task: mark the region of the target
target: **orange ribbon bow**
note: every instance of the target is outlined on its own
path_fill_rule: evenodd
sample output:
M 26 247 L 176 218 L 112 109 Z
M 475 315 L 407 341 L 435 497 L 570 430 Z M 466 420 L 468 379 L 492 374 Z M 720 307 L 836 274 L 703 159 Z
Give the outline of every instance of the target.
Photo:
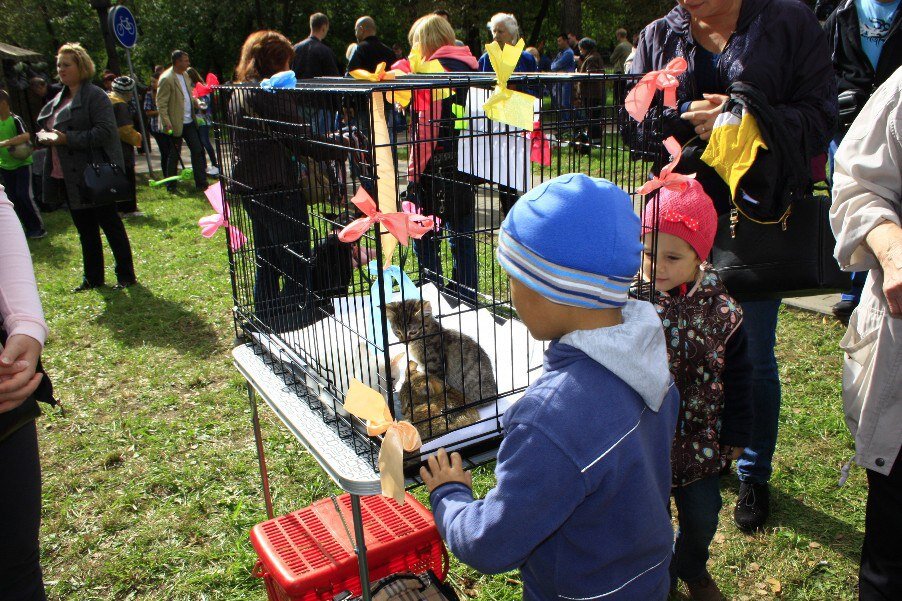
M 627 95 L 624 105 L 627 111 L 635 120 L 641 123 L 646 115 L 657 90 L 662 90 L 664 94 L 664 104 L 675 109 L 677 105 L 676 96 L 676 91 L 679 85 L 677 77 L 686 71 L 688 65 L 686 59 L 678 57 L 668 63 L 664 69 L 647 72 Z
M 417 451 L 422 445 L 421 437 L 415 427 L 407 421 L 394 421 L 383 395 L 356 379 L 352 379 L 344 403 L 344 408 L 350 413 L 365 421 L 368 435 L 373 437 L 383 435 L 378 461 L 383 496 L 392 498 L 400 504 L 404 504 L 404 496 L 403 453 Z
M 434 222 L 432 218 L 422 215 L 400 212 L 384 213 L 378 210 L 375 202 L 370 196 L 362 186 L 351 200 L 366 216 L 355 220 L 342 229 L 337 236 L 341 242 L 352 242 L 357 240 L 374 225 L 378 223 L 383 225 L 402 245 L 408 246 L 410 236 L 417 239 L 421 238 L 433 228 Z
M 675 138 L 671 136 L 664 141 L 664 145 L 667 150 L 672 156 L 672 160 L 660 170 L 660 176 L 654 176 L 636 191 L 640 194 L 646 195 L 660 188 L 665 187 L 671 190 L 682 192 L 687 189 L 689 180 L 695 178 L 695 174 L 687 174 L 674 173 L 673 170 L 677 165 L 681 157 L 682 149 L 679 143 Z

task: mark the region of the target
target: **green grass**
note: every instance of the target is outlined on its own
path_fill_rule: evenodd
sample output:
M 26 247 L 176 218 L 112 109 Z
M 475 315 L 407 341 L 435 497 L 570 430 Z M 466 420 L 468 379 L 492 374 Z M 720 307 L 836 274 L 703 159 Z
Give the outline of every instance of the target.
M 231 292 L 223 233 L 212 240 L 201 239 L 196 221 L 211 210 L 203 198 L 142 188 L 139 205 L 148 216 L 127 221 L 141 285 L 118 293 L 108 289 L 73 295 L 69 290 L 81 281 L 81 260 L 78 242 L 68 214 L 59 211 L 46 217 L 50 237 L 31 243 L 44 307 L 51 331 L 44 359 L 66 411 L 49 410 L 39 423 L 44 481 L 42 556 L 50 599 L 231 600 L 264 599 L 262 584 L 250 574 L 256 558 L 248 540 L 249 528 L 265 519 L 244 382 L 231 365 L 229 353 L 234 337 L 230 316 Z M 779 581 L 784 599 L 854 599 L 865 495 L 864 472 L 855 469 L 845 488 L 836 488 L 839 467 L 852 453 L 852 441 L 841 419 L 839 325 L 819 317 L 783 310 L 779 335 L 784 404 L 773 485 L 775 508 L 768 532 L 752 537 L 737 532 L 730 519 L 737 483 L 733 477 L 725 479 L 719 541 L 712 546 L 711 570 L 730 598 L 762 599 L 772 595 L 768 577 Z M 283 514 L 338 490 L 268 411 L 261 408 L 276 510 Z M 481 576 L 455 562 L 450 579 L 464 595 L 481 599 L 516 599 L 521 594 L 517 575 Z M 493 483 L 491 465 L 477 473 L 477 494 L 483 494 Z

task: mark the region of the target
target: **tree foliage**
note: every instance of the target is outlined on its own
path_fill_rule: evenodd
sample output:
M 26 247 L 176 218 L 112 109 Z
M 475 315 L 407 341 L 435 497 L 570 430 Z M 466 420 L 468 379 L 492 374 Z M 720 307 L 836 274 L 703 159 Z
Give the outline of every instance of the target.
M 327 41 L 339 58 L 343 57 L 346 45 L 354 41 L 353 30 L 355 19 L 364 14 L 373 15 L 380 29 L 380 37 L 388 44 L 399 42 L 406 48 L 408 27 L 417 17 L 439 8 L 449 10 L 459 38 L 479 52 L 490 39 L 486 23 L 492 14 L 513 9 L 528 43 L 546 40 L 550 52 L 555 50 L 554 39 L 561 29 L 576 29 L 576 33 L 594 37 L 602 48 L 613 46 L 615 29 L 624 26 L 632 33 L 671 8 L 674 0 L 647 0 L 643 2 L 624 2 L 620 0 L 542 0 L 522 4 L 517 9 L 507 0 L 440 0 L 400 0 L 393 2 L 373 2 L 364 0 L 149 0 L 122 0 L 135 13 L 139 26 L 139 43 L 133 53 L 135 68 L 144 79 L 155 64 L 167 64 L 170 52 L 177 47 L 188 51 L 194 64 L 201 72 L 214 71 L 228 78 L 234 68 L 242 42 L 250 32 L 264 27 L 279 30 L 295 42 L 307 36 L 310 13 L 321 11 L 329 15 L 331 26 Z M 44 53 L 50 59 L 61 42 L 78 41 L 86 47 L 102 71 L 107 62 L 97 14 L 88 0 L 17 0 L 17 9 L 0 12 L 0 40 Z

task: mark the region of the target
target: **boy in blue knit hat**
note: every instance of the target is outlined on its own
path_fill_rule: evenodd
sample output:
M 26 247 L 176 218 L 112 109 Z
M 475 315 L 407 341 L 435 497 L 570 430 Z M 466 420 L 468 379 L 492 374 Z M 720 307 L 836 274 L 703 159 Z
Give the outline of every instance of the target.
M 524 195 L 513 207 L 501 227 L 497 259 L 510 277 L 512 303 L 535 339 L 552 341 L 545 355 L 545 372 L 502 417 L 505 436 L 497 456 L 497 485 L 481 500 L 473 500 L 470 474 L 462 469 L 460 456 L 440 449 L 421 470 L 440 532 L 454 555 L 484 574 L 521 568 L 524 599 L 666 600 L 673 536 L 668 510 L 671 483 L 670 452 L 678 411 L 678 395 L 672 384 L 660 321 L 651 303 L 627 299 L 628 285 L 639 269 L 641 255 L 640 222 L 626 193 L 607 180 L 572 174 L 555 178 Z

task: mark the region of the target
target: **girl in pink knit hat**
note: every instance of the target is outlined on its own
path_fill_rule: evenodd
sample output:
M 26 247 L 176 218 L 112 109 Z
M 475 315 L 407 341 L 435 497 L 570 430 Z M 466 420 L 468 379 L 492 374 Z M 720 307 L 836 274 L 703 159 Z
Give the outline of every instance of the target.
M 670 178 L 662 171 L 662 179 L 655 179 L 639 191 L 646 193 L 659 189 L 643 213 L 643 278 L 656 289 L 654 302 L 665 333 L 670 369 L 681 397 L 679 418 L 672 449 L 672 493 L 677 509 L 679 526 L 670 569 L 673 589 L 681 579 L 687 584 L 692 600 L 719 600 L 724 598 L 706 568 L 710 543 L 715 533 L 722 502 L 719 485 L 720 474 L 751 440 L 752 412 L 750 389 L 751 364 L 747 356 L 747 339 L 742 327 L 742 310 L 707 263 L 717 228 L 717 216 L 712 201 L 697 181 L 685 176 Z

